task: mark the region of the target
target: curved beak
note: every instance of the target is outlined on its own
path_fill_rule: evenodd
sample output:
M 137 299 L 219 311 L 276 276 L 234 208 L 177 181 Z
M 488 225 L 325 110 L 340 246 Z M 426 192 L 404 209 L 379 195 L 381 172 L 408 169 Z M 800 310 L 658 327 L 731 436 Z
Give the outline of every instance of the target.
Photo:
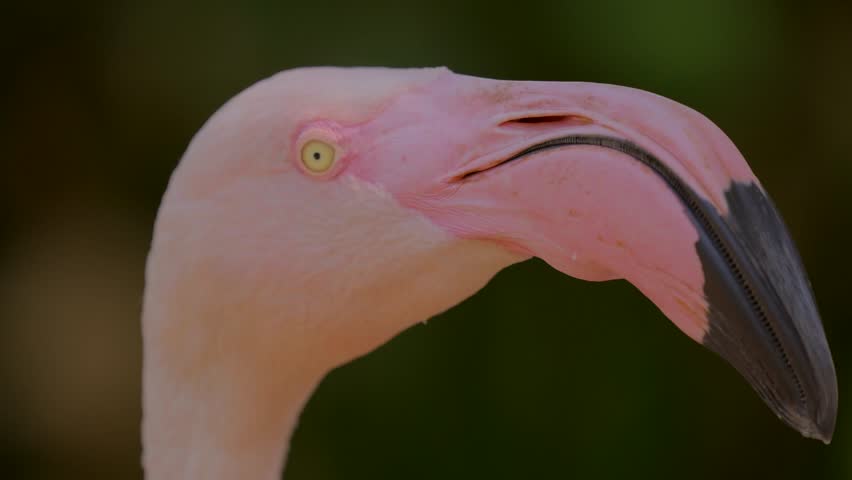
M 591 135 L 570 135 L 535 144 L 488 169 L 465 174 L 465 180 L 507 163 L 531 156 L 544 150 L 584 145 L 617 151 L 656 173 L 682 206 L 698 235 L 693 249 L 700 261 L 704 281 L 703 296 L 706 303 L 706 331 L 699 341 L 734 366 L 779 418 L 805 436 L 829 443 L 834 430 L 838 395 L 834 366 L 808 279 L 790 235 L 772 201 L 756 183 L 731 182 L 724 194 L 728 209 L 723 215 L 709 202 L 701 198 L 665 164 L 641 147 L 623 138 Z
M 398 118 L 418 112 L 404 141 L 384 142 L 406 147 L 387 158 L 404 158 L 412 152 L 426 152 L 416 176 L 387 182 L 404 204 L 417 209 L 457 236 L 492 240 L 524 254 L 539 257 L 566 274 L 588 280 L 627 279 L 660 308 L 682 331 L 718 354 L 737 369 L 778 417 L 805 436 L 829 442 L 833 434 L 838 400 L 834 366 L 810 285 L 793 241 L 778 212 L 734 144 L 704 116 L 677 103 L 649 93 L 617 86 L 576 83 L 495 81 L 449 74 L 418 96 L 410 98 L 390 114 Z M 418 188 L 410 184 L 440 171 L 438 186 Z

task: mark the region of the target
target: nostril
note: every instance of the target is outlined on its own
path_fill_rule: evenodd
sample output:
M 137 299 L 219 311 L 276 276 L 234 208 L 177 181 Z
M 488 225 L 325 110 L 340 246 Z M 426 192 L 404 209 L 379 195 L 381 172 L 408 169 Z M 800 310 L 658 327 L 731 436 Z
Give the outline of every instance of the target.
M 525 117 L 513 120 L 503 123 L 551 123 L 560 122 L 566 119 L 568 117 L 565 115 L 550 115 L 548 116 Z
M 531 116 L 526 116 L 513 119 L 502 122 L 501 126 L 507 127 L 516 126 L 522 127 L 527 125 L 542 124 L 557 124 L 560 126 L 564 126 L 587 125 L 592 123 L 592 119 L 577 115 L 533 115 Z

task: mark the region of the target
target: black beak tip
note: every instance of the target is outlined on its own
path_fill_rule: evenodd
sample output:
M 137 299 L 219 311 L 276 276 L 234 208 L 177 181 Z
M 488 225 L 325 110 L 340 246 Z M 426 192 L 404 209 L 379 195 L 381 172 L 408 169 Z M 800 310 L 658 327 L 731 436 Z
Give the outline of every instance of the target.
M 828 411 L 819 412 L 815 418 L 803 418 L 796 422 L 794 426 L 804 437 L 822 441 L 826 445 L 831 443 L 835 427 L 836 409 Z
M 835 428 L 838 402 L 836 388 L 832 395 L 828 395 L 828 403 L 822 408 L 818 410 L 815 421 L 813 421 L 809 430 L 802 432 L 806 437 L 820 440 L 827 445 L 831 443 Z
M 711 206 L 704 209 L 704 217 L 713 234 L 700 236 L 696 247 L 705 272 L 705 295 L 710 306 L 708 332 L 702 343 L 722 356 L 748 380 L 767 404 L 783 421 L 806 437 L 830 443 L 834 432 L 838 403 L 838 391 L 834 365 L 807 275 L 786 226 L 769 198 L 758 185 L 735 183 L 725 192 L 730 211 L 722 217 Z
M 813 436 L 808 438 L 813 438 L 821 441 L 828 446 L 831 443 L 834 431 L 834 421 L 829 422 L 824 422 L 817 425 L 817 431 Z
M 835 429 L 838 406 L 838 388 L 835 370 L 827 347 L 809 353 L 819 353 L 822 358 L 814 361 L 806 362 L 799 361 L 795 363 L 803 373 L 800 377 L 803 381 L 803 396 L 797 399 L 791 396 L 785 397 L 786 401 L 777 403 L 769 401 L 771 408 L 774 404 L 778 408 L 773 408 L 783 421 L 806 437 L 822 441 L 826 445 L 831 443 Z

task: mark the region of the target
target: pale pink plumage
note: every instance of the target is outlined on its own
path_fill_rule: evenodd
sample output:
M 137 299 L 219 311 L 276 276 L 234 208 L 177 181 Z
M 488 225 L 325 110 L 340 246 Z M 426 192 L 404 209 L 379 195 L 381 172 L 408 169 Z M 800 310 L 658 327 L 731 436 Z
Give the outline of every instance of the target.
M 193 140 L 170 183 L 158 217 L 148 266 L 143 325 L 145 348 L 144 391 L 144 463 L 149 478 L 275 478 L 281 470 L 291 432 L 310 393 L 329 370 L 371 350 L 413 324 L 453 306 L 483 286 L 500 268 L 535 255 L 569 275 L 591 280 L 628 278 L 689 336 L 700 342 L 708 327 L 701 266 L 694 250 L 697 232 L 673 194 L 653 172 L 620 153 L 587 146 L 544 152 L 459 182 L 464 173 L 485 169 L 530 144 L 567 133 L 615 134 L 644 146 L 722 213 L 728 211 L 723 191 L 733 180 L 757 182 L 750 169 L 727 137 L 699 113 L 656 95 L 621 87 L 582 83 L 507 82 L 456 75 L 444 69 L 403 70 L 317 68 L 285 72 L 252 86 L 217 112 Z M 300 169 L 298 147 L 305 138 L 318 138 L 338 144 L 342 155 L 330 175 L 310 176 Z

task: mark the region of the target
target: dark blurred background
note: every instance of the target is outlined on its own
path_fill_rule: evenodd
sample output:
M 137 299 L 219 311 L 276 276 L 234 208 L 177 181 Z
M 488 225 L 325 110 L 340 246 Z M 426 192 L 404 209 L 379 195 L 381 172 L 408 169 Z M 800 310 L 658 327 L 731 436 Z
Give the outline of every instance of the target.
M 309 404 L 293 441 L 288 470 L 289 479 L 428 478 L 703 478 L 852 479 L 852 325 L 848 322 L 852 185 L 852 7 L 849 1 L 798 3 L 725 0 L 455 2 L 246 1 L 236 5 L 153 2 L 17 2 L 5 7 L 0 35 L 4 67 L 0 116 L 0 401 L 0 475 L 4 478 L 139 478 L 140 360 L 139 318 L 144 265 L 155 212 L 170 173 L 192 135 L 223 101 L 253 82 L 282 69 L 315 64 L 411 66 L 446 65 L 457 72 L 497 78 L 595 81 L 630 85 L 670 97 L 704 112 L 727 132 L 744 153 L 785 216 L 811 276 L 839 373 L 841 404 L 835 440 L 830 446 L 802 438 L 777 420 L 731 367 L 689 340 L 626 282 L 586 283 L 563 276 L 536 260 L 506 270 L 478 295 L 424 326 L 414 327 L 374 353 L 330 374 Z

